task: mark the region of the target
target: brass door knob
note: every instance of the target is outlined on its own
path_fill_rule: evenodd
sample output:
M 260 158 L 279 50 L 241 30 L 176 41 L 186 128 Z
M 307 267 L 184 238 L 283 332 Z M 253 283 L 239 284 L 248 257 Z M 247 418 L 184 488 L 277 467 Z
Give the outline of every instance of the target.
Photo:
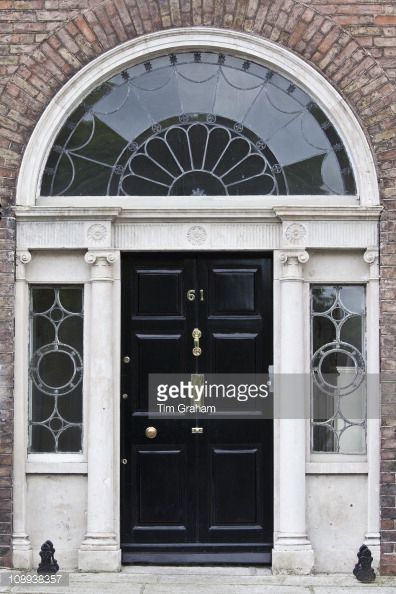
M 152 426 L 150 426 L 145 429 L 145 436 L 150 439 L 154 439 L 157 435 L 157 433 L 158 433 L 156 428 Z

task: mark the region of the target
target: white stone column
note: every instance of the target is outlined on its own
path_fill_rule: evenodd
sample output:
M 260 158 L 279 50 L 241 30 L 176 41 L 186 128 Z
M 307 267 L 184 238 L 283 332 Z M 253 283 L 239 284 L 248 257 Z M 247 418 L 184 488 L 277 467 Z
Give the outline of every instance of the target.
M 365 543 L 371 550 L 375 566 L 379 567 L 380 555 L 380 501 L 379 496 L 380 474 L 380 399 L 379 378 L 380 370 L 379 363 L 380 359 L 379 350 L 379 280 L 378 247 L 366 249 L 363 256 L 364 260 L 369 266 L 369 279 L 367 285 L 366 305 L 367 309 L 367 419 L 367 449 L 368 471 L 368 507 L 367 530 L 365 538 Z
M 272 571 L 276 574 L 282 573 L 307 574 L 313 569 L 314 555 L 312 547 L 307 537 L 306 526 L 306 492 L 305 485 L 307 388 L 305 377 L 305 365 L 304 290 L 302 265 L 308 261 L 309 257 L 308 253 L 300 248 L 281 251 L 279 256 L 282 266 L 280 281 L 280 357 L 275 397 L 280 400 L 277 407 L 279 419 L 279 531 L 274 545 L 272 563 Z
M 79 551 L 79 570 L 84 571 L 116 571 L 120 569 L 121 556 L 120 547 L 116 537 L 115 523 L 114 454 L 114 443 L 113 344 L 113 265 L 119 255 L 117 251 L 90 251 L 85 256 L 85 261 L 91 265 L 91 292 L 89 318 L 89 375 L 88 418 L 86 422 L 88 457 L 88 493 L 87 532 Z
M 29 324 L 28 320 L 29 300 L 28 285 L 26 279 L 26 266 L 31 260 L 31 252 L 24 250 L 18 250 L 16 254 L 15 318 L 15 352 L 14 369 L 15 373 L 14 386 L 14 431 L 13 454 L 13 537 L 12 541 L 13 551 L 13 567 L 19 569 L 32 569 L 32 549 L 26 526 L 26 494 L 27 488 L 25 468 L 27 453 L 27 422 L 28 396 L 27 373 L 29 362 L 28 346 L 29 342 Z

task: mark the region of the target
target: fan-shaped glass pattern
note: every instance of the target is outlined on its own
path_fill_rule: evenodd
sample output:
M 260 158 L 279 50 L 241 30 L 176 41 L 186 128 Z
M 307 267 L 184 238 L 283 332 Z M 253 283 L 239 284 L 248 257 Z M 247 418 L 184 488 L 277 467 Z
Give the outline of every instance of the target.
M 69 118 L 59 133 L 53 146 L 43 176 L 42 195 L 158 195 L 226 195 L 355 194 L 355 186 L 352 169 L 342 141 L 328 118 L 308 94 L 283 76 L 261 65 L 232 56 L 205 52 L 189 52 L 159 57 L 121 72 L 94 90 Z

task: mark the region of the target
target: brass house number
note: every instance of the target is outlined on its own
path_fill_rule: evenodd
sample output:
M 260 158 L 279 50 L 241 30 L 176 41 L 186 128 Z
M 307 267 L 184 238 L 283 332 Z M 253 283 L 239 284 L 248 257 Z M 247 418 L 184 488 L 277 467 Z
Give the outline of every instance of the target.
M 194 301 L 196 298 L 196 291 L 195 289 L 191 289 L 187 291 L 187 299 L 190 301 Z M 204 291 L 203 289 L 199 289 L 199 299 L 202 303 L 204 300 Z

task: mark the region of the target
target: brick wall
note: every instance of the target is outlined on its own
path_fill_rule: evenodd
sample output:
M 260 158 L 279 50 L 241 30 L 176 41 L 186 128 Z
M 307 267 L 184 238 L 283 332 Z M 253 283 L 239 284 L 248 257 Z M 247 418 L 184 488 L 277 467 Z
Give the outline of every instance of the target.
M 292 50 L 314 66 L 339 90 L 359 119 L 375 154 L 378 170 L 384 212 L 381 225 L 381 293 L 382 315 L 381 362 L 383 371 L 395 372 L 396 314 L 396 90 L 396 1 L 334 1 L 258 0 L 0 0 L 0 193 L 3 217 L 0 223 L 0 281 L 1 285 L 0 342 L 1 360 L 0 377 L 0 554 L 3 564 L 9 564 L 11 524 L 11 484 L 13 293 L 14 218 L 15 184 L 24 147 L 35 124 L 46 105 L 66 81 L 85 64 L 105 51 L 128 39 L 160 29 L 184 26 L 214 26 L 241 30 L 270 39 Z M 396 383 L 389 382 L 383 384 L 382 457 L 381 488 L 382 514 L 382 571 L 396 574 Z

